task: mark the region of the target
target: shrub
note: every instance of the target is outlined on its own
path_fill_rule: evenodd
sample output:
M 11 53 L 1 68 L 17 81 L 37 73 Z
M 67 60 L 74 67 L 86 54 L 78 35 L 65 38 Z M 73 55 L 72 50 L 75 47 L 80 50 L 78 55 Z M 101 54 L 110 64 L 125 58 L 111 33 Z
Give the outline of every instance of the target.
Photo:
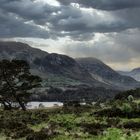
M 132 102 L 134 99 L 135 98 L 131 95 L 130 94 L 127 98 L 129 102 Z
M 130 104 L 126 103 L 125 102 L 121 108 L 121 110 L 125 113 L 129 113 L 133 111 L 133 109 Z

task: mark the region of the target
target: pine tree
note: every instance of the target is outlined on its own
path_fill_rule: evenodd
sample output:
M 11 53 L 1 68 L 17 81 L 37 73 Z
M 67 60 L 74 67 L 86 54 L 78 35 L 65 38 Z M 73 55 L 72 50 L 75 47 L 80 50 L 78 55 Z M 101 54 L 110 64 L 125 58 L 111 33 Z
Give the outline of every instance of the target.
M 12 103 L 18 103 L 22 110 L 26 110 L 26 108 L 25 104 L 29 101 L 29 97 L 30 97 L 32 93 L 32 89 L 37 87 L 40 86 L 41 78 L 30 73 L 30 67 L 28 63 L 26 61 L 22 60 L 13 60 L 11 61 L 7 60 L 3 60 L 1 61 L 0 62 L 0 103 L 4 105 L 5 109 L 11 109 L 12 107 Z

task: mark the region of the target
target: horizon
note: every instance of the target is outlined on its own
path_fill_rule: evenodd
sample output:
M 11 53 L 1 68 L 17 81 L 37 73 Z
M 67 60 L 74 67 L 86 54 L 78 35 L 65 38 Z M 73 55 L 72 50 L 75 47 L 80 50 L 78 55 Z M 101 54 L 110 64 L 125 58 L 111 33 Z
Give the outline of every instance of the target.
M 99 59 L 112 68 L 116 70 L 127 71 L 140 67 L 139 61 L 140 59 L 139 52 L 140 54 L 140 38 L 139 40 L 140 32 L 140 22 L 139 18 L 140 4 L 139 0 L 130 1 L 132 0 L 120 0 L 116 1 L 106 0 L 87 0 L 86 2 L 82 0 L 40 0 L 26 0 L 28 1 L 20 0 L 21 1 L 16 0 L 12 1 L 8 0 L 2 0 L 0 3 L 0 27 L 1 31 L 0 36 L 0 40 L 5 41 L 16 41 L 26 43 L 33 47 L 38 48 L 47 52 L 52 53 L 57 53 L 67 55 L 73 57 L 93 57 Z

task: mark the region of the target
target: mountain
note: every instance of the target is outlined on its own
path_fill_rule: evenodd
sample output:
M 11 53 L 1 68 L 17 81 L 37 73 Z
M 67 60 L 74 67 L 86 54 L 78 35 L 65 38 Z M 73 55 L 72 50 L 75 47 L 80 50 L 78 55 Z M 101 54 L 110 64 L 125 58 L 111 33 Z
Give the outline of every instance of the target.
M 64 55 L 56 54 L 54 53 L 50 54 L 44 51 L 37 49 L 31 47 L 27 44 L 22 43 L 18 42 L 0 42 L 0 59 L 14 59 L 25 60 L 30 64 L 31 68 L 31 72 L 34 74 L 40 75 L 43 79 L 49 79 L 51 76 L 52 83 L 59 82 L 61 78 L 68 79 L 70 79 L 75 82 L 82 83 L 90 84 L 96 86 L 105 86 L 105 84 L 100 82 L 92 77 L 88 72 L 84 69 L 72 58 L 68 56 Z M 57 82 L 55 78 L 55 77 L 57 77 Z M 65 84 L 65 80 L 64 81 Z
M 37 58 L 34 60 L 34 64 L 37 66 L 36 69 L 39 65 L 41 71 L 44 73 L 47 73 L 49 75 L 54 74 L 52 75 L 57 75 L 62 76 L 73 79 L 78 80 L 82 82 L 92 83 L 97 84 L 102 84 L 95 79 L 84 69 L 72 58 L 68 56 L 64 55 L 57 54 L 55 53 L 50 53 L 52 54 L 47 54 L 46 56 L 41 58 Z
M 136 68 L 131 71 L 130 72 L 120 71 L 118 72 L 122 75 L 126 75 L 131 77 L 138 81 L 140 81 L 140 68 Z
M 56 87 L 65 86 L 85 85 L 97 87 L 113 88 L 120 89 L 128 89 L 133 88 L 138 86 L 139 84 L 137 81 L 130 77 L 121 75 L 99 60 L 94 58 L 84 58 L 74 59 L 68 56 L 54 53 L 48 53 L 39 49 L 33 48 L 26 44 L 19 42 L 0 42 L 0 59 L 17 59 L 21 60 L 21 59 L 25 60 L 30 64 L 31 68 L 31 72 L 40 76 L 44 79 L 44 83 L 42 84 L 49 86 L 53 86 L 55 85 Z
M 39 58 L 44 57 L 49 53 L 40 50 L 40 49 L 33 48 L 31 47 L 27 44 L 26 44 L 19 42 L 5 42 L 1 41 L 0 44 L 0 59 L 13 59 L 17 58 L 18 59 L 22 59 L 26 60 L 31 63 L 32 63 L 35 58 Z
M 128 76 L 124 76 L 119 74 L 119 73 L 115 71 L 111 68 L 105 64 L 101 61 L 95 58 L 78 58 L 76 59 L 78 63 L 92 75 L 92 77 L 93 77 L 97 80 L 101 82 L 103 82 L 110 85 L 110 84 L 118 87 L 127 88 L 125 89 L 136 87 L 134 86 L 139 86 L 139 83 L 135 80 L 132 78 Z

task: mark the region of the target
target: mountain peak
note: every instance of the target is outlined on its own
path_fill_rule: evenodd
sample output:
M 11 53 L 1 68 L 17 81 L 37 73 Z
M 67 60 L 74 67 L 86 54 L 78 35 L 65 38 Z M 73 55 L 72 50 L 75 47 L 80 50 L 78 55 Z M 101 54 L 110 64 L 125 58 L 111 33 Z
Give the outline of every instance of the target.
M 3 59 L 21 59 L 29 61 L 29 59 L 31 60 L 35 58 L 36 57 L 40 58 L 41 57 L 46 56 L 48 53 L 36 48 L 33 48 L 27 44 L 19 42 L 7 41 L 9 42 L 4 41 L 0 41 L 0 58 Z
M 33 50 L 36 51 L 34 50 L 39 51 L 45 52 L 37 48 L 34 48 L 29 45 L 25 43 L 12 41 L 0 41 L 0 49 L 3 50 L 10 51 L 8 50 L 17 51 L 15 50 L 20 51 L 18 50 L 25 51 Z

